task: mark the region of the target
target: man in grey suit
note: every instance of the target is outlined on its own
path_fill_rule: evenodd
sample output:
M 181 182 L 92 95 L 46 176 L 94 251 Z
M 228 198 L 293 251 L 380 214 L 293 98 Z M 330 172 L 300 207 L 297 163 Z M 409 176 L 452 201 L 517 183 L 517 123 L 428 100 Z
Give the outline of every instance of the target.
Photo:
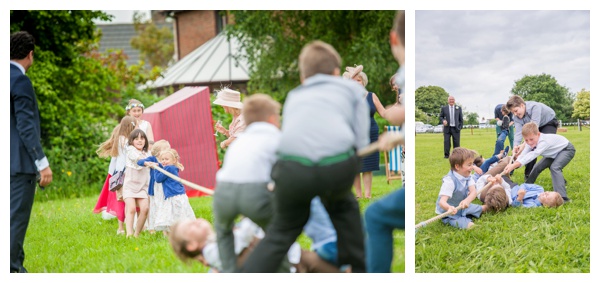
M 455 105 L 455 98 L 452 96 L 448 96 L 448 105 L 442 106 L 440 116 L 440 123 L 444 125 L 443 131 L 444 135 L 444 158 L 448 158 L 450 151 L 450 137 L 452 137 L 452 144 L 453 148 L 460 147 L 460 132 L 462 128 L 463 124 L 463 116 L 461 107 Z
M 10 173 L 10 272 L 24 273 L 28 271 L 23 267 L 24 255 L 23 245 L 29 221 L 37 182 L 42 188 L 52 182 L 52 172 L 47 159 L 42 149 L 40 138 L 40 117 L 36 98 L 31 81 L 25 74 L 33 62 L 34 40 L 33 36 L 26 32 L 21 31 L 11 34 L 10 42 Z

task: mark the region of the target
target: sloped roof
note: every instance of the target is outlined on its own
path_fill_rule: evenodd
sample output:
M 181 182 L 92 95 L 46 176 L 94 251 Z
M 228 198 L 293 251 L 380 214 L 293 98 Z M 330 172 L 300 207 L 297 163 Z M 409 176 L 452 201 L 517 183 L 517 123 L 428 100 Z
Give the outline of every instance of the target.
M 159 78 L 153 82 L 148 82 L 145 87 L 150 88 L 158 88 L 170 86 L 187 85 L 197 85 L 215 83 L 244 82 L 249 80 L 249 70 L 247 62 L 243 59 L 237 60 L 235 56 L 244 54 L 238 51 L 239 43 L 235 38 L 228 39 L 224 33 L 221 33 L 198 48 L 170 67 L 163 73 L 163 77 Z
M 121 49 L 128 56 L 127 63 L 129 65 L 134 65 L 138 63 L 140 59 L 140 51 L 131 47 L 131 39 L 137 35 L 133 24 L 97 24 L 96 27 L 102 30 L 102 36 L 99 43 L 99 52 L 104 52 L 110 49 Z M 166 27 L 173 31 L 173 23 L 154 23 L 159 28 Z

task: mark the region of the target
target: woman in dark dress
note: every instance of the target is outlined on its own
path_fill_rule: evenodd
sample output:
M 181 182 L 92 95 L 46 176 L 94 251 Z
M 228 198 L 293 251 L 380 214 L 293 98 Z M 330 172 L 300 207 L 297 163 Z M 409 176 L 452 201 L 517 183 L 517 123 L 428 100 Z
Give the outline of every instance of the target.
M 362 161 L 361 171 L 355 178 L 354 185 L 357 198 L 363 198 L 362 186 L 364 183 L 364 197 L 371 199 L 371 189 L 372 185 L 373 171 L 379 171 L 380 153 L 376 152 L 363 158 Z M 372 143 L 377 141 L 379 136 L 379 128 L 374 118 L 375 113 L 378 113 L 382 118 L 387 109 L 382 104 L 375 93 L 365 90 L 364 96 L 370 108 L 370 142 Z M 343 77 L 357 81 L 359 83 L 365 87 L 368 83 L 367 75 L 362 71 L 363 67 L 361 65 L 354 67 L 347 67 Z

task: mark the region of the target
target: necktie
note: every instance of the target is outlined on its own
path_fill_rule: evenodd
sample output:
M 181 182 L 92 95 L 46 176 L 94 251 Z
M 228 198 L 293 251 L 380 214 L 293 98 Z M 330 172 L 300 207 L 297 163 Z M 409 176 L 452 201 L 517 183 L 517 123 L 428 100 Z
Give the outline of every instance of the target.
M 450 126 L 453 127 L 454 127 L 454 107 L 450 105 L 449 104 L 450 114 Z

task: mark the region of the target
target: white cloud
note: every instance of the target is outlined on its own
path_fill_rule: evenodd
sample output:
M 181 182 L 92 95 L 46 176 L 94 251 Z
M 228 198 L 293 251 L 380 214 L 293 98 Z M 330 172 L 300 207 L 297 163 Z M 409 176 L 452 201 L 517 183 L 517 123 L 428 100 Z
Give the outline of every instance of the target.
M 442 87 L 470 112 L 477 112 L 480 117 L 493 117 L 493 108 L 498 104 L 506 102 L 515 81 L 526 75 L 550 74 L 562 85 L 575 92 L 583 88 L 590 89 L 590 11 L 416 11 L 415 34 L 416 43 L 415 50 L 416 87 L 434 85 Z

